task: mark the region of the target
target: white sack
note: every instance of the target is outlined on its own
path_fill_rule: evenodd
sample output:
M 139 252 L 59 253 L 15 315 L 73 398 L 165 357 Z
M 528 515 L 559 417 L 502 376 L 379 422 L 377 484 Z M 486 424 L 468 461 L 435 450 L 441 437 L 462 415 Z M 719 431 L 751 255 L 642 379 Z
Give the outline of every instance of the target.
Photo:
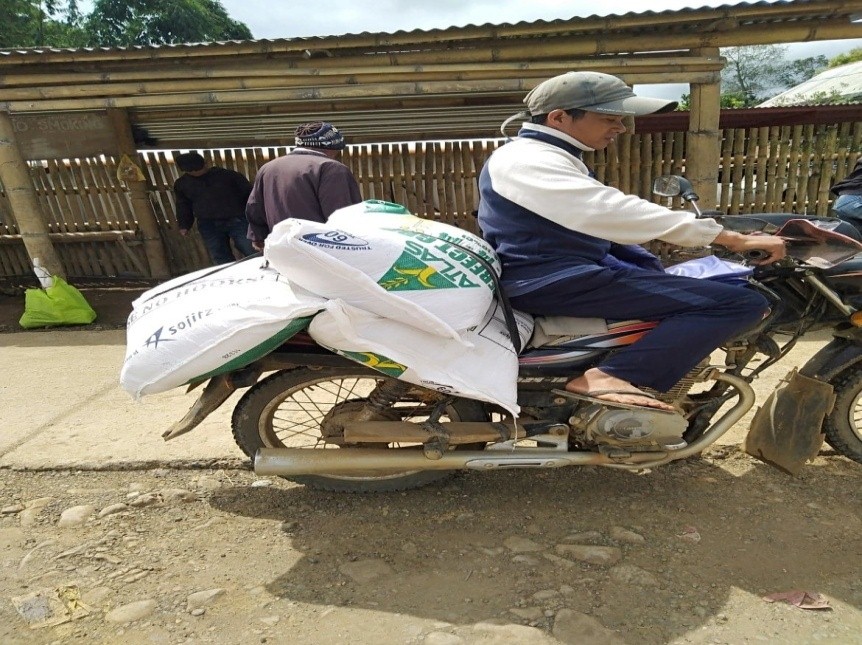
M 393 377 L 440 392 L 497 404 L 517 416 L 519 409 L 517 402 L 518 360 L 512 346 L 501 308 L 494 302 L 479 325 L 472 329 L 461 332 L 463 343 L 448 339 L 443 339 L 400 322 L 382 318 L 339 301 L 329 301 L 327 308 L 312 319 L 308 332 L 316 342 L 342 355 Z M 532 318 L 526 314 L 515 312 L 522 346 L 532 333 Z
M 397 230 L 407 237 L 412 233 L 416 237 L 426 236 L 442 242 L 435 247 L 443 254 L 448 254 L 448 260 L 458 262 L 475 275 L 479 275 L 477 265 L 473 260 L 463 257 L 453 245 L 462 247 L 484 259 L 499 276 L 502 269 L 501 264 L 492 246 L 479 236 L 455 226 L 413 215 L 402 205 L 376 200 L 367 200 L 362 203 L 344 207 L 333 212 L 328 219 L 328 224 L 351 233 L 361 235 L 376 229 Z M 486 274 L 484 282 L 489 288 L 494 289 L 490 278 Z
M 383 317 L 400 321 L 435 335 L 457 338 L 456 330 L 466 329 L 479 323 L 490 305 L 494 291 L 493 276 L 472 254 L 455 247 L 460 245 L 483 257 L 499 275 L 499 262 L 491 248 L 477 236 L 448 225 L 423 220 L 410 214 L 400 206 L 386 203 L 364 202 L 335 212 L 326 224 L 297 220 L 286 220 L 276 225 L 267 239 L 265 255 L 277 269 L 294 283 L 322 297 L 342 300 L 351 305 Z
M 128 320 L 126 355 L 120 378 L 121 386 L 135 397 L 165 391 L 187 383 L 244 366 L 269 352 L 308 324 L 308 317 L 325 307 L 325 301 L 292 286 L 272 268 L 266 268 L 262 259 L 254 258 L 217 268 L 209 268 L 173 279 L 142 294 L 133 304 L 133 310 Z

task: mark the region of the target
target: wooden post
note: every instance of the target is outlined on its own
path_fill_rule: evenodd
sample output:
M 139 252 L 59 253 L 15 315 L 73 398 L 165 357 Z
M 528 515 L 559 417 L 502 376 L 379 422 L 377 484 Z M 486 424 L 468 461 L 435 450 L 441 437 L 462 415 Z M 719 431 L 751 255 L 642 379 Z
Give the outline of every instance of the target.
M 711 83 L 690 83 L 691 95 L 691 104 L 689 128 L 686 150 L 686 176 L 691 182 L 695 191 L 700 197 L 700 205 L 702 209 L 712 209 L 716 208 L 721 135 L 719 123 L 720 115 L 720 77 Z M 703 48 L 692 50 L 692 55 L 719 59 L 719 48 Z
M 28 165 L 17 143 L 10 114 L 0 110 L 0 180 L 4 187 L 16 222 L 30 260 L 38 258 L 43 266 L 51 274 L 66 278 L 63 266 L 49 237 L 47 222 L 33 184 Z
M 161 279 L 171 277 L 164 245 L 155 213 L 147 194 L 146 181 L 142 174 L 137 176 L 130 174 L 123 178 L 130 192 L 130 201 L 133 213 L 143 234 L 143 242 L 151 277 Z M 139 169 L 142 161 L 133 138 L 131 127 L 126 111 L 121 109 L 109 109 L 108 114 L 113 124 L 120 154 L 128 156 Z

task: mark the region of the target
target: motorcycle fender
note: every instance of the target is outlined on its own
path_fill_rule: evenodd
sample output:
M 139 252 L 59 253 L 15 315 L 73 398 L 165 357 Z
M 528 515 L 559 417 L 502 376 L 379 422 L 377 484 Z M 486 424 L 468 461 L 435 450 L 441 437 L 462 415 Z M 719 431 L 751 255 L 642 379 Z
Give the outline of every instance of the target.
M 831 341 L 817 352 L 800 370 L 801 374 L 822 381 L 829 382 L 841 372 L 862 360 L 862 330 L 854 329 L 837 332 Z
M 830 384 L 802 375 L 794 368 L 781 382 L 777 388 L 755 414 L 743 446 L 746 453 L 792 475 L 797 475 L 805 464 L 817 455 L 824 441 L 824 436 L 820 430 L 825 417 L 831 411 L 835 401 L 835 395 Z

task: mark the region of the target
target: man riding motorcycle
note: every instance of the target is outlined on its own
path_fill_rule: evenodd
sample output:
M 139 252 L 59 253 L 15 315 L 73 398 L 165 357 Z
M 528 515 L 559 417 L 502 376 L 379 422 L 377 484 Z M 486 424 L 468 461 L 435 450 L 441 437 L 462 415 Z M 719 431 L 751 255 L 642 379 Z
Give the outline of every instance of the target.
M 769 254 L 759 263 L 771 263 L 785 256 L 784 240 L 772 235 L 745 235 L 728 231 L 711 218 L 697 219 L 693 213 L 674 211 L 597 182 L 581 159 L 583 151 L 604 149 L 626 130 L 622 118 L 672 110 L 676 102 L 637 96 L 620 78 L 595 72 L 568 72 L 541 83 L 524 98 L 528 110 L 504 122 L 523 116 L 530 117 L 514 139 L 495 151 L 483 168 L 480 178 L 479 226 L 499 256 L 503 267 L 502 284 L 514 308 L 537 315 L 657 320 L 662 322 L 637 342 L 609 356 L 607 360 L 567 383 L 566 390 L 580 397 L 596 398 L 606 403 L 673 409 L 637 387 L 665 391 L 722 343 L 756 324 L 768 310 L 763 296 L 739 286 L 666 274 L 657 258 L 638 245 L 657 239 L 680 246 L 720 245 L 736 252 L 757 249 Z

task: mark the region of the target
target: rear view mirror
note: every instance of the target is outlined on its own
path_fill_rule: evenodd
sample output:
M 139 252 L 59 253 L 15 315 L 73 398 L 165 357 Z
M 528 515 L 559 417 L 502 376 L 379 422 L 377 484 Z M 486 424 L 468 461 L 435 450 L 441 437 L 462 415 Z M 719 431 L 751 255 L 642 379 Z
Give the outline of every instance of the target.
M 653 193 L 666 197 L 674 197 L 680 195 L 687 201 L 697 201 L 698 197 L 694 191 L 692 185 L 688 180 L 681 176 L 675 175 L 662 175 L 655 179 L 653 185 Z
M 681 182 L 687 182 L 681 177 L 673 175 L 663 175 L 655 178 L 652 189 L 655 194 L 667 197 L 673 197 L 683 193 Z

